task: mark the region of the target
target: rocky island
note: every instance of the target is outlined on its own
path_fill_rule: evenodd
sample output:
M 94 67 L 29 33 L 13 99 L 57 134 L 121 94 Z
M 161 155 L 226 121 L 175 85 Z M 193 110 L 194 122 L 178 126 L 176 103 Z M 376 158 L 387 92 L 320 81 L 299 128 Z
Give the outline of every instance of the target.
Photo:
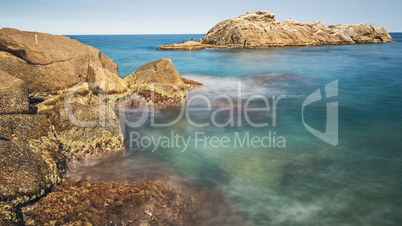
M 291 19 L 283 21 L 275 21 L 275 14 L 268 11 L 260 11 L 255 13 L 249 12 L 238 17 L 222 21 L 217 24 L 202 38 L 197 42 L 193 41 L 177 44 L 159 46 L 157 50 L 200 50 L 208 48 L 216 48 L 220 49 L 231 48 L 258 48 L 281 47 L 312 46 L 333 45 L 361 44 L 376 43 L 384 43 L 394 41 L 385 28 L 366 24 L 339 24 L 327 26 L 319 22 L 301 22 Z

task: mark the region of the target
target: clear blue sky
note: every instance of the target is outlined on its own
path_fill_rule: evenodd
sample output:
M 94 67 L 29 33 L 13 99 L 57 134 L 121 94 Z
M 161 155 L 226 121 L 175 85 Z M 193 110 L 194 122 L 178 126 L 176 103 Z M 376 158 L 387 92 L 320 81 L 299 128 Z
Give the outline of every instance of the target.
M 268 10 L 276 14 L 279 21 L 291 18 L 301 21 L 320 21 L 327 25 L 338 23 L 367 23 L 386 27 L 391 32 L 402 31 L 402 0 L 367 1 L 357 0 L 324 0 L 320 1 L 304 0 L 275 1 L 267 0 L 233 0 L 229 1 L 209 0 L 196 1 L 182 0 L 166 0 L 162 1 L 152 0 L 145 1 L 129 0 L 98 0 L 94 1 L 86 0 L 69 0 L 65 1 L 49 0 L 0 0 L 0 27 L 13 27 L 18 29 L 68 35 L 77 34 L 185 34 L 206 33 L 211 27 L 220 21 L 238 16 L 248 11 Z

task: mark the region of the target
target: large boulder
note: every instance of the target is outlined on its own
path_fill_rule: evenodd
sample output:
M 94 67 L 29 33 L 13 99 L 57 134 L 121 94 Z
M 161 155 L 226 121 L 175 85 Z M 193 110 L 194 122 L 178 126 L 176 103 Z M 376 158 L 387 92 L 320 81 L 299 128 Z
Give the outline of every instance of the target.
M 60 176 L 64 173 L 66 165 L 65 166 L 64 152 L 62 146 L 57 140 L 48 118 L 46 115 L 39 115 L 17 114 L 7 115 L 0 115 L 0 137 L 4 140 L 10 140 L 24 150 L 28 150 L 45 160 L 48 165 L 53 169 L 52 174 Z
M 30 150 L 20 146 L 9 140 L 0 140 L 0 179 L 1 183 L 0 188 L 0 198 L 2 202 L 7 202 L 13 205 L 21 204 L 34 199 L 44 194 L 46 190 L 48 190 L 59 182 L 60 178 L 56 167 L 48 162 L 48 161 Z
M 0 51 L 0 60 L 0 69 L 26 82 L 28 86 L 30 93 L 34 94 L 41 93 L 48 93 L 56 91 L 65 89 L 72 86 L 77 83 L 78 83 L 82 80 L 78 77 L 69 75 L 63 72 L 56 71 L 42 66 L 34 65 L 26 63 L 24 60 L 20 59 L 9 53 L 3 52 Z
M 179 102 L 188 98 L 188 89 L 187 85 L 183 82 L 179 74 L 175 68 L 171 60 L 167 58 L 164 58 L 159 60 L 151 62 L 141 66 L 135 71 L 124 79 L 129 85 L 132 90 L 136 91 L 142 95 L 146 96 L 150 96 L 154 95 L 154 97 L 163 100 L 168 99 Z
M 113 92 L 122 92 L 126 91 L 127 86 L 126 82 L 119 77 L 117 64 L 100 52 L 100 50 L 64 36 L 53 35 L 36 32 L 28 32 L 10 28 L 0 29 L 0 51 L 11 53 L 12 56 L 0 53 L 0 69 L 27 82 L 30 90 L 34 93 L 39 92 L 45 92 L 63 89 L 70 87 L 79 82 L 93 82 L 107 90 Z
M 30 108 L 29 107 L 29 97 L 28 88 L 25 82 L 0 70 L 0 114 L 28 113 Z
M 275 47 L 298 46 L 337 45 L 363 43 L 381 43 L 394 41 L 385 28 L 366 24 L 348 25 L 337 25 L 327 26 L 319 22 L 301 22 L 290 19 L 283 21 L 275 21 L 275 15 L 267 11 L 260 11 L 255 13 L 249 12 L 238 17 L 222 21 L 215 25 L 198 43 L 186 43 L 160 46 L 158 49 L 163 50 L 196 50 L 206 48 L 260 48 Z
M 59 183 L 64 172 L 65 168 L 65 163 L 63 153 L 57 139 L 53 136 L 50 123 L 45 115 L 11 114 L 0 114 L 0 220 L 0 225 L 9 225 L 21 220 L 16 213 L 18 209 L 18 205 L 31 201 L 46 194 L 52 187 Z
M 0 116 L 0 136 L 10 140 L 13 140 L 19 144 L 28 147 L 30 141 L 39 139 L 44 136 L 47 136 L 50 131 L 50 124 L 47 117 L 44 115 L 39 115 L 17 114 L 4 114 Z
M 9 225 L 19 223 L 21 224 L 21 219 L 18 215 L 18 206 L 43 196 L 53 187 L 58 184 L 61 180 L 59 169 L 57 164 L 47 151 L 43 150 L 37 152 L 24 147 L 10 140 L 0 137 L 0 224 L 5 225 Z

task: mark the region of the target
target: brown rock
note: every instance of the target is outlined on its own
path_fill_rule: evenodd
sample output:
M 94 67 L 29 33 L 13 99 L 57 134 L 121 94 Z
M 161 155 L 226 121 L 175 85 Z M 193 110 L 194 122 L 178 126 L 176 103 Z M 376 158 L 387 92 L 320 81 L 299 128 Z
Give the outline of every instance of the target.
M 19 61 L 22 62 L 26 63 L 25 61 L 17 57 L 10 53 L 4 51 L 0 51 L 0 58 L 11 58 Z
M 30 109 L 29 106 L 29 97 L 28 88 L 25 82 L 0 70 L 0 114 L 28 113 Z
M 39 139 L 44 136 L 47 136 L 50 131 L 50 123 L 45 115 L 37 115 L 19 114 L 15 114 L 9 115 L 3 114 L 5 115 L 0 115 L 0 136 L 1 136 L 7 139 L 12 140 L 20 145 L 24 145 L 24 146 L 28 147 L 29 141 Z
M 126 91 L 127 86 L 126 82 L 119 77 L 118 74 L 112 72 L 98 65 L 90 63 L 88 67 L 88 71 L 87 80 L 85 80 L 89 83 L 94 83 L 109 93 L 121 93 Z M 120 84 L 125 84 L 123 85 L 118 85 Z
M 33 65 L 25 63 L 24 61 L 18 58 L 12 57 L 0 57 L 0 69 L 26 82 L 28 86 L 30 93 L 36 94 L 34 93 L 44 92 L 48 93 L 51 92 L 64 89 L 71 86 L 81 81 L 78 77 L 71 76 L 65 73 L 56 71 L 42 66 Z
M 55 137 L 50 123 L 46 115 L 39 115 L 17 114 L 7 115 L 0 115 L 0 137 L 6 140 L 10 140 L 23 149 L 29 150 L 37 155 L 42 157 L 53 170 L 52 173 L 59 175 L 63 174 L 66 166 L 65 163 L 63 149 Z
M 122 92 L 126 90 L 127 84 L 119 77 L 117 65 L 109 58 L 104 55 L 97 49 L 67 37 L 34 32 L 29 32 L 8 28 L 4 28 L 0 30 L 0 51 L 5 51 L 10 53 L 15 57 L 10 57 L 10 55 L 0 54 L 0 69 L 27 82 L 32 93 L 53 91 L 67 88 L 79 82 L 83 82 L 87 81 L 102 85 L 102 82 L 107 83 L 106 87 L 114 87 L 114 92 Z M 87 79 L 89 74 L 91 74 L 91 78 Z M 16 57 L 20 60 L 15 59 Z
M 2 205 L 6 204 L 13 206 L 32 200 L 43 195 L 45 191 L 57 184 L 60 179 L 57 168 L 51 160 L 42 158 L 42 156 L 35 153 L 30 150 L 20 146 L 9 140 L 0 140 L 0 200 Z
M 143 92 L 153 91 L 156 93 L 161 95 L 160 99 L 164 96 L 170 99 L 179 100 L 179 102 L 183 99 L 185 100 L 188 95 L 188 89 L 187 85 L 183 82 L 170 59 L 164 58 L 159 60 L 151 62 L 141 66 L 135 71 L 124 79 L 127 81 L 131 89 L 140 93 Z

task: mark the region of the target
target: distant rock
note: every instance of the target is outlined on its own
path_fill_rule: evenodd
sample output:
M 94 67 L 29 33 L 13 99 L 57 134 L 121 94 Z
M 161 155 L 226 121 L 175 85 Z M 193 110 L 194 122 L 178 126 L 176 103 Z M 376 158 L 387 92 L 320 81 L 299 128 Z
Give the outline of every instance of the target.
M 394 41 L 385 28 L 365 24 L 347 25 L 335 25 L 327 26 L 319 22 L 299 22 L 291 19 L 283 21 L 275 21 L 275 15 L 267 11 L 260 11 L 255 13 L 250 12 L 235 18 L 222 21 L 216 25 L 201 39 L 196 43 L 187 43 L 159 46 L 158 50 L 198 50 L 208 48 L 260 48 L 277 47 L 300 46 L 337 45 L 368 43 L 382 43 Z
M 166 45 L 159 46 L 157 49 L 160 50 L 166 50 L 179 51 L 183 50 L 192 51 L 201 50 L 209 47 L 211 48 L 214 46 L 208 46 L 195 41 L 186 41 L 188 42 L 178 44 Z
M 25 113 L 29 113 L 30 108 L 29 105 L 29 97 L 28 88 L 25 82 L 0 70 L 0 114 L 6 114 Z
M 30 32 L 9 28 L 0 29 L 0 52 L 0 69 L 27 82 L 29 88 L 32 93 L 43 92 L 49 92 L 68 88 L 80 82 L 94 82 L 105 89 L 112 92 L 122 92 L 126 91 L 127 84 L 118 76 L 118 66 L 109 58 L 100 52 L 100 50 L 64 36 L 53 35 L 36 32 Z
M 188 88 L 179 75 L 170 59 L 164 58 L 159 60 L 151 62 L 141 66 L 135 71 L 124 79 L 129 85 L 130 89 L 136 92 L 150 100 L 152 96 L 155 98 L 154 102 L 166 101 L 174 103 L 179 103 L 187 99 L 188 95 Z

